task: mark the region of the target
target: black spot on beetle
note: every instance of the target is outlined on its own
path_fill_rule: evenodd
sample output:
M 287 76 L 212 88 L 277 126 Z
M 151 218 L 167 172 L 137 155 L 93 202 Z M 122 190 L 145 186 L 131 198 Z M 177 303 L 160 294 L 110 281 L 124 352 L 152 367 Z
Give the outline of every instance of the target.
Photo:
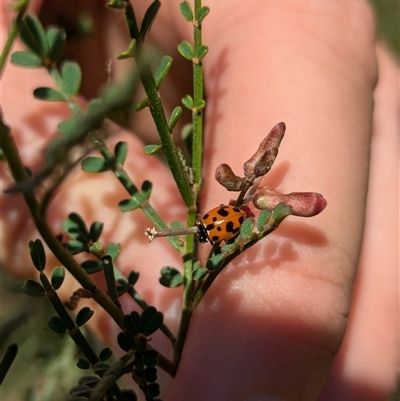
M 235 232 L 234 229 L 234 223 L 232 221 L 228 221 L 226 224 L 225 228 L 227 232 L 231 233 Z
M 220 216 L 225 217 L 229 216 L 229 211 L 228 211 L 225 209 L 221 207 L 217 212 Z

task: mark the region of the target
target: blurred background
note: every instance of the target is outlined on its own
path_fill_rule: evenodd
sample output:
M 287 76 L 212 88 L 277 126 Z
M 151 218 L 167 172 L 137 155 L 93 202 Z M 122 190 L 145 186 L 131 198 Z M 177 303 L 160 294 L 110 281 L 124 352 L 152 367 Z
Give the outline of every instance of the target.
M 0 401 L 60 401 L 65 399 L 69 389 L 76 384 L 83 372 L 76 367 L 77 358 L 81 356 L 80 352 L 68 336 L 58 335 L 48 328 L 47 322 L 51 316 L 55 314 L 50 304 L 43 298 L 34 298 L 24 295 L 21 291 L 22 281 L 10 275 L 4 268 L 0 267 L 0 290 L 1 296 L 0 319 L 0 359 L 4 354 L 6 347 L 15 341 L 19 346 L 19 353 L 9 373 L 0 389 Z M 400 60 L 400 13 L 398 0 L 370 0 L 376 11 L 377 17 L 378 35 Z M 389 399 L 384 401 L 400 401 L 399 387 Z M 102 349 L 99 343 L 97 349 Z

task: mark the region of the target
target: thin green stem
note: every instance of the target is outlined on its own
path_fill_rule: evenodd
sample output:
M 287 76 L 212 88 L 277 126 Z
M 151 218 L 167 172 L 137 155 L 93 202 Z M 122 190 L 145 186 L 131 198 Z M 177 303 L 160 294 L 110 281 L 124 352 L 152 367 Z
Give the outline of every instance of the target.
M 0 78 L 2 75 L 4 66 L 6 62 L 9 53 L 16 37 L 20 29 L 21 23 L 27 8 L 29 4 L 29 0 L 20 4 L 17 15 L 13 20 L 5 43 L 3 49 L 0 59 Z
M 181 195 L 184 202 L 189 209 L 195 204 L 195 196 L 193 192 L 189 177 L 185 170 L 185 166 L 182 162 L 180 154 L 173 140 L 165 114 L 160 96 L 153 75 L 150 70 L 147 59 L 144 53 L 138 27 L 133 9 L 129 1 L 125 2 L 125 17 L 131 39 L 137 40 L 136 49 L 134 56 L 139 72 L 140 78 L 148 98 L 150 111 L 163 146 L 164 154 Z
M 195 105 L 199 105 L 204 102 L 203 73 L 203 68 L 201 60 L 193 57 L 193 101 L 194 107 L 192 111 L 193 133 L 193 144 L 192 165 L 194 176 L 194 194 L 196 199 L 202 183 L 202 164 L 203 142 L 203 108 L 197 109 Z M 194 235 L 186 238 L 186 251 L 187 259 L 184 263 L 184 281 L 183 304 L 180 325 L 174 349 L 174 355 L 173 359 L 175 363 L 179 363 L 185 342 L 192 314 L 194 309 L 193 298 L 194 294 L 193 267 L 193 258 L 191 257 L 196 251 L 196 241 Z M 202 44 L 202 33 L 200 21 L 194 21 L 193 25 L 194 47 L 194 55 L 199 54 Z M 191 227 L 195 225 L 196 217 L 196 209 L 192 208 L 189 212 L 186 226 Z M 195 16 L 202 7 L 201 0 L 195 0 L 194 5 L 194 14 Z
M 193 100 L 194 108 L 192 112 L 193 130 L 193 166 L 195 190 L 196 194 L 200 189 L 202 178 L 202 165 L 203 143 L 203 110 L 196 110 L 196 105 L 200 104 L 201 101 L 204 101 L 203 76 L 203 68 L 201 60 L 193 58 Z M 197 54 L 202 45 L 202 32 L 201 23 L 195 21 L 193 25 L 194 45 L 194 54 Z M 201 0 L 195 0 L 194 5 L 194 14 L 195 16 L 201 7 Z
M 142 195 L 141 191 L 137 188 L 124 169 L 122 165 L 118 164 L 113 154 L 101 138 L 95 133 L 90 133 L 90 136 L 97 149 L 102 155 L 109 166 L 114 173 L 116 177 L 124 187 L 132 198 L 134 197 L 138 202 L 143 212 L 159 230 L 166 230 L 168 227 L 150 204 L 146 198 Z M 168 241 L 180 252 L 181 248 L 179 241 L 176 237 L 168 237 Z

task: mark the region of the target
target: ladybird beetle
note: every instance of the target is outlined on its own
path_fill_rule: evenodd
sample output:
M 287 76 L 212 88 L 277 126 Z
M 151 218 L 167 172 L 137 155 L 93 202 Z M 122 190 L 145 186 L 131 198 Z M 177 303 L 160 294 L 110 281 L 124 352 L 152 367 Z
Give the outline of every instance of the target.
M 221 205 L 212 209 L 202 216 L 200 215 L 196 222 L 198 242 L 204 243 L 209 241 L 211 244 L 229 240 L 235 237 L 239 232 L 247 214 L 242 210 L 236 207 L 221 204 Z

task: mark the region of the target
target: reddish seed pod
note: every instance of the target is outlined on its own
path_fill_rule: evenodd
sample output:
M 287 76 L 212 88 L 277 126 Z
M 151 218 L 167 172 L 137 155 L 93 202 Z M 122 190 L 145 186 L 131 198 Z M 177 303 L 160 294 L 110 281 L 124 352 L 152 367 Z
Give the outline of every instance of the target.
M 278 149 L 281 141 L 284 135 L 286 128 L 285 123 L 281 122 L 273 127 L 270 131 L 266 138 L 261 142 L 258 149 L 254 155 L 246 162 L 245 162 L 243 167 L 246 176 L 250 176 L 259 177 L 265 175 L 271 168 L 273 164 L 278 153 Z

